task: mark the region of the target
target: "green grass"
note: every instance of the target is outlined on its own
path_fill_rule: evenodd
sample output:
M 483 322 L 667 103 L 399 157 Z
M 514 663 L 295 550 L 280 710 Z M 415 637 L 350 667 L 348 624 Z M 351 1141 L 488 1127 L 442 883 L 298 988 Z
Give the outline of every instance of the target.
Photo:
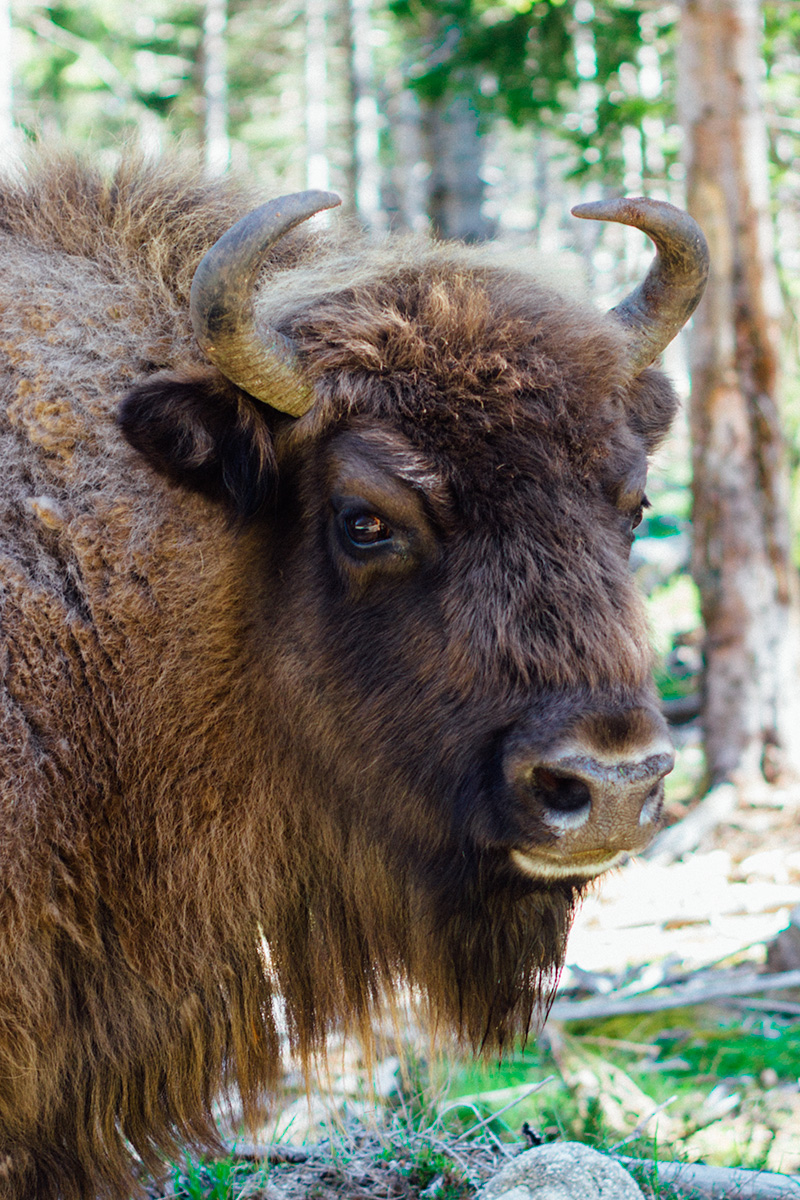
M 716 1029 L 707 1031 L 702 1036 L 686 1035 L 681 1031 L 663 1042 L 670 1056 L 678 1052 L 695 1076 L 718 1078 L 761 1076 L 764 1071 L 775 1071 L 779 1081 L 792 1082 L 800 1078 L 800 1026 L 788 1026 L 768 1016 L 759 1022 L 759 1027 L 745 1032 L 738 1023 L 728 1022 Z
M 523 1121 L 546 1141 L 557 1137 L 574 1139 L 606 1151 L 626 1140 L 640 1123 L 642 1131 L 624 1147 L 623 1153 L 648 1158 L 665 1157 L 665 1138 L 657 1129 L 668 1121 L 670 1157 L 690 1154 L 697 1130 L 719 1128 L 720 1149 L 715 1155 L 712 1136 L 705 1150 L 708 1160 L 726 1166 L 764 1167 L 769 1145 L 764 1131 L 774 1119 L 764 1114 L 764 1099 L 770 1090 L 760 1082 L 766 1073 L 771 1086 L 794 1083 L 800 1075 L 800 1023 L 754 1016 L 744 1028 L 740 1017 L 720 1021 L 718 1009 L 689 1009 L 636 1017 L 624 1017 L 573 1027 L 563 1038 L 556 1056 L 542 1045 L 519 1051 L 509 1061 L 482 1067 L 469 1062 L 452 1067 L 448 1100 L 468 1096 L 476 1111 L 486 1115 L 508 1103 L 510 1088 L 522 1088 L 554 1074 L 555 1080 L 536 1094 L 523 1098 L 491 1127 L 498 1137 L 518 1136 Z M 732 1162 L 729 1140 L 722 1136 L 734 1118 L 743 1131 Z M 452 1133 L 464 1123 L 455 1112 L 447 1120 Z M 663 1103 L 665 1113 L 647 1124 L 646 1117 Z M 739 1096 L 734 1109 L 726 1110 L 727 1096 Z
M 166 1193 L 177 1200 L 244 1200 L 248 1196 L 253 1196 L 265 1186 L 267 1181 L 267 1170 L 256 1164 L 239 1161 L 232 1157 L 226 1159 L 195 1162 L 191 1161 L 179 1168 L 173 1168 L 170 1190 Z

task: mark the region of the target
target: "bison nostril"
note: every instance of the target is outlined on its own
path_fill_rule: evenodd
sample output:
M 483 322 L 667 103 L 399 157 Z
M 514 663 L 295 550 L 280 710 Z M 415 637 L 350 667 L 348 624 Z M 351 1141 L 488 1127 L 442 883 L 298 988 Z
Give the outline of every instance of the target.
M 574 813 L 591 806 L 591 791 L 585 782 L 573 776 L 563 776 L 544 768 L 539 768 L 532 771 L 531 784 L 542 804 L 552 811 L 562 813 Z
M 664 792 L 663 777 L 658 779 L 648 792 L 642 804 L 639 817 L 639 825 L 646 825 L 657 821 L 662 811 Z

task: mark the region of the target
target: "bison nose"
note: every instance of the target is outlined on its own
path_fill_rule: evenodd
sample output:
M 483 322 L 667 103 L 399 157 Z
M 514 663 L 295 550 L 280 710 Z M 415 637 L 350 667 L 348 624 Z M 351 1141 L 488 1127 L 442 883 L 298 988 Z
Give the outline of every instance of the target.
M 540 756 L 512 755 L 508 765 L 508 781 L 515 797 L 535 819 L 543 834 L 512 850 L 512 860 L 526 873 L 540 877 L 591 877 L 622 861 L 625 856 L 643 850 L 656 832 L 663 804 L 664 778 L 674 766 L 674 754 L 659 720 L 658 736 L 614 754 L 574 739 L 551 754 Z
M 638 761 L 625 761 L 607 765 L 587 756 L 567 755 L 536 765 L 527 772 L 523 787 L 544 810 L 545 818 L 553 827 L 566 829 L 580 827 L 594 815 L 599 817 L 598 808 L 615 808 L 620 816 L 623 809 L 638 810 L 638 824 L 645 825 L 656 819 L 663 791 L 663 779 L 674 767 L 674 755 L 671 751 L 658 753 Z

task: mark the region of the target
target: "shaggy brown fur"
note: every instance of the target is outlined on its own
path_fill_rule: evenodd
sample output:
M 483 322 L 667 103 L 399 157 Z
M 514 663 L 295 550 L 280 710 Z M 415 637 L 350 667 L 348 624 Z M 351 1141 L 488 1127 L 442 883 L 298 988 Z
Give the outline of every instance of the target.
M 304 1056 L 320 1049 L 333 1022 L 361 1025 L 401 979 L 421 987 L 435 1022 L 494 1047 L 525 1027 L 560 965 L 577 884 L 526 879 L 509 866 L 508 847 L 545 834 L 507 793 L 497 767 L 502 738 L 522 724 L 533 746 L 585 716 L 651 702 L 646 627 L 627 570 L 631 520 L 641 500 L 645 454 L 665 431 L 675 404 L 667 383 L 650 371 L 629 386 L 621 373 L 623 333 L 612 320 L 561 298 L 526 274 L 497 269 L 477 251 L 399 242 L 378 249 L 294 235 L 278 248 L 259 302 L 263 317 L 295 337 L 319 400 L 297 423 L 252 402 L 204 364 L 190 332 L 186 294 L 201 253 L 251 205 L 251 198 L 156 167 L 123 166 L 112 180 L 68 162 L 48 162 L 0 191 L 0 665 L 0 1197 L 4 1200 L 83 1200 L 130 1195 L 132 1151 L 150 1165 L 182 1143 L 213 1144 L 212 1099 L 235 1085 L 251 1115 L 276 1081 L 279 1053 L 272 998 L 283 996 L 292 1044 Z M 409 544 L 389 571 L 359 566 L 331 533 L 331 487 L 351 472 L 376 473 L 378 490 L 400 472 Z

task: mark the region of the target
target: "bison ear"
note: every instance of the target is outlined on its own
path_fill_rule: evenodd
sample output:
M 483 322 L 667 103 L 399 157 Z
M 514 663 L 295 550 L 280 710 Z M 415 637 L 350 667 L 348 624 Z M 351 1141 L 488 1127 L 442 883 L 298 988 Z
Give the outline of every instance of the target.
M 655 450 L 666 435 L 675 416 L 679 402 L 671 383 L 660 371 L 648 369 L 641 372 L 628 387 L 625 403 L 630 427 L 644 441 L 648 454 Z
M 277 482 L 277 465 L 265 408 L 242 393 L 215 370 L 204 369 L 175 376 L 162 373 L 130 391 L 123 400 L 117 420 L 128 442 L 141 453 L 155 470 L 179 484 L 219 502 L 244 521 L 252 518 L 273 497 Z

